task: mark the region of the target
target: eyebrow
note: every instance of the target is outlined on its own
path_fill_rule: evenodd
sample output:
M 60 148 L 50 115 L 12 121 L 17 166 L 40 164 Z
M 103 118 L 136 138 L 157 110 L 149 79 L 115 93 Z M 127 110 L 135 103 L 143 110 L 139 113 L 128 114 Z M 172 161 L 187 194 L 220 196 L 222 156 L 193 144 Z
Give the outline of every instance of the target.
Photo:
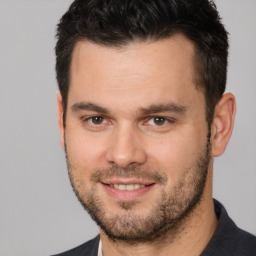
M 144 115 L 147 115 L 155 113 L 168 112 L 173 112 L 179 114 L 183 114 L 187 111 L 187 107 L 185 106 L 173 103 L 168 103 L 170 104 L 153 104 L 146 108 L 142 108 L 138 111 Z M 78 102 L 71 106 L 72 111 L 77 112 L 77 111 L 86 110 L 94 111 L 99 113 L 108 114 L 110 113 L 110 110 L 106 108 L 93 103 L 87 102 Z
M 186 110 L 187 112 L 187 107 L 185 106 L 173 103 L 168 103 L 170 104 L 156 104 L 152 105 L 147 108 L 142 108 L 141 111 L 144 115 L 152 114 L 154 113 L 169 112 L 173 112 L 179 114 L 185 114 Z
M 108 114 L 110 111 L 108 109 L 101 106 L 97 105 L 93 103 L 87 102 L 78 102 L 80 103 L 76 103 L 71 107 L 72 111 L 76 112 L 82 110 L 88 110 L 98 112 L 105 114 Z

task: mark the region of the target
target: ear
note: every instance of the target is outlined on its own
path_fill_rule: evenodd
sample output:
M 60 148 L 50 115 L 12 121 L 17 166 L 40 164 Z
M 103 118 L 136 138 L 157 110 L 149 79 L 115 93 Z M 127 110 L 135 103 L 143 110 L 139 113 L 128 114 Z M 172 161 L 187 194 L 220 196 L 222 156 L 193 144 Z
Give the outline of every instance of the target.
M 225 149 L 230 138 L 233 130 L 235 116 L 236 108 L 235 98 L 233 94 L 229 93 L 226 94 L 225 93 L 217 104 L 215 108 L 214 116 L 213 121 L 211 127 L 212 134 L 211 138 L 212 144 L 212 157 L 216 157 L 224 153 Z
M 58 120 L 58 125 L 60 133 L 60 143 L 63 148 L 64 148 L 64 136 L 65 132 L 63 120 L 63 113 L 64 115 L 63 110 L 62 97 L 60 93 L 61 92 L 58 92 L 57 97 L 57 104 Z

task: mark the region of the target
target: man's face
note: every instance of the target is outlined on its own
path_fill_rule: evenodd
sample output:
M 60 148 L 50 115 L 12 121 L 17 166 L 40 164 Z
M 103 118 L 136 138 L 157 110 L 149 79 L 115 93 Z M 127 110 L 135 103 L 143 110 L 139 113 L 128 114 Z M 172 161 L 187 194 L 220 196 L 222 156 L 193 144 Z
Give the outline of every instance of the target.
M 76 45 L 72 59 L 70 88 L 68 98 L 65 134 L 65 144 L 70 178 L 73 187 L 79 199 L 99 225 L 110 237 L 120 239 L 132 241 L 140 241 L 151 240 L 177 225 L 198 203 L 203 193 L 207 171 L 210 159 L 209 154 L 208 130 L 205 111 L 205 99 L 203 93 L 197 89 L 194 83 L 195 73 L 193 66 L 193 59 L 194 49 L 192 43 L 182 36 L 178 35 L 171 38 L 156 42 L 132 43 L 119 49 L 96 45 L 88 42 L 80 42 Z

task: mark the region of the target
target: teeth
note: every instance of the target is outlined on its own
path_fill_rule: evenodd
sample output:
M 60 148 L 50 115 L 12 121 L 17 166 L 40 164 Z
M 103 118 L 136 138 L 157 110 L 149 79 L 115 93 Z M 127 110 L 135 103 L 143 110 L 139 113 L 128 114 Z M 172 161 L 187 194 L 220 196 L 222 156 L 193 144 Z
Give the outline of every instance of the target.
M 134 187 L 134 189 L 139 189 L 140 187 L 140 185 L 139 184 L 135 184 Z M 144 185 L 143 184 L 143 186 L 144 186 Z
M 126 185 L 121 184 L 121 186 L 120 184 L 118 189 L 121 190 L 126 190 Z
M 130 185 L 126 185 L 126 190 L 134 190 L 134 185 L 132 184 L 128 184 Z
M 145 185 L 137 184 L 127 184 L 129 185 L 121 184 L 110 184 L 110 187 L 112 187 L 119 190 L 134 190 L 139 189 L 145 187 Z

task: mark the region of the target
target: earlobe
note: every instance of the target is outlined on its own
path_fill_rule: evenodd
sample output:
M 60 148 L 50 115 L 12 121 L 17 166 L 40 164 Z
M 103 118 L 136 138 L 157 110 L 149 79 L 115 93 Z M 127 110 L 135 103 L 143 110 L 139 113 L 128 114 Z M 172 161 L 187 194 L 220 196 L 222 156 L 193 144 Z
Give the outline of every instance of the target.
M 215 108 L 214 116 L 211 128 L 212 128 L 212 134 L 211 138 L 212 144 L 212 157 L 216 157 L 224 153 L 225 149 L 230 138 L 233 130 L 235 116 L 236 108 L 235 98 L 233 94 L 229 93 L 226 94 L 225 93 L 217 104 Z
M 61 92 L 58 92 L 57 97 L 57 105 L 58 121 L 58 125 L 60 133 L 60 142 L 62 147 L 64 148 L 64 135 L 65 133 L 63 121 L 63 108 L 62 97 L 60 93 Z

